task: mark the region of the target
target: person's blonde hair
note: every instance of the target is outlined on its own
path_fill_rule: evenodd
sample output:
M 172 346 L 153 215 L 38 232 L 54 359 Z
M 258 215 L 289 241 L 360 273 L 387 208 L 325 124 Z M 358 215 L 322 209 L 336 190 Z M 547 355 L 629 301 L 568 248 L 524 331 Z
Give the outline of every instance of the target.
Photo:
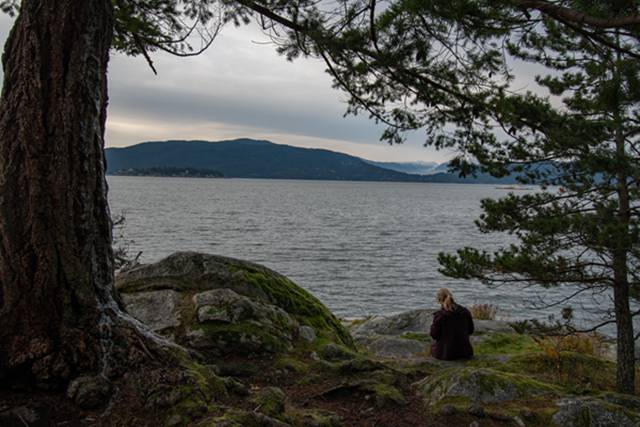
M 452 311 L 455 306 L 455 302 L 452 293 L 446 288 L 440 288 L 437 293 L 437 300 L 443 307 L 447 311 Z

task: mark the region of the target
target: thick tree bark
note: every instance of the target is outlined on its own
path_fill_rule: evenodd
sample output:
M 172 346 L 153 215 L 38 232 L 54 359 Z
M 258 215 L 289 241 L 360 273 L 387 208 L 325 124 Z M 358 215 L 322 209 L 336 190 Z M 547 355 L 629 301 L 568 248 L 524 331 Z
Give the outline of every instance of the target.
M 0 108 L 0 377 L 13 375 L 41 382 L 64 382 L 81 372 L 99 370 L 101 361 L 101 334 L 113 313 L 113 282 L 110 217 L 108 212 L 103 143 L 107 99 L 106 73 L 112 34 L 112 9 L 110 0 L 23 0 L 20 13 L 6 45 L 3 62 L 5 76 Z

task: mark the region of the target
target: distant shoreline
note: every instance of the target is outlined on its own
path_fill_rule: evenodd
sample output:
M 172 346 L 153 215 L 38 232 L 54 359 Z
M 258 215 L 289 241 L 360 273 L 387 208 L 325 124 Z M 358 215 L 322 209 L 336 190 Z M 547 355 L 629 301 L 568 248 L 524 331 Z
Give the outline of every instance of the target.
M 500 190 L 506 190 L 503 188 L 498 188 L 495 183 L 477 182 L 458 182 L 436 181 L 399 181 L 389 180 L 385 181 L 381 180 L 365 180 L 343 179 L 315 178 L 291 178 L 269 177 L 248 177 L 226 176 L 218 177 L 196 176 L 191 176 L 149 175 L 144 175 L 130 174 L 119 171 L 116 173 L 106 173 L 107 177 L 115 176 L 134 177 L 177 178 L 214 178 L 228 180 L 256 180 L 279 181 L 305 181 L 316 182 L 368 183 L 397 184 L 404 184 L 421 185 L 425 184 L 448 185 L 462 185 L 485 186 L 492 186 Z
M 219 171 L 211 169 L 203 169 L 187 167 L 182 168 L 176 167 L 154 167 L 150 168 L 135 168 L 121 169 L 110 173 L 107 175 L 118 176 L 158 177 L 189 178 L 223 178 L 224 174 Z

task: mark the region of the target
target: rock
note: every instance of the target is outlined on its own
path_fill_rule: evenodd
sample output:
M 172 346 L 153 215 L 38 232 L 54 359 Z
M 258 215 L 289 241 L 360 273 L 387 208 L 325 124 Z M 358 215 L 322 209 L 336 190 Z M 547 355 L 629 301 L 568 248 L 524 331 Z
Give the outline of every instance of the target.
M 319 354 L 322 359 L 330 361 L 341 361 L 354 359 L 357 356 L 353 352 L 341 346 L 334 343 L 330 343 L 326 345 L 319 349 Z
M 387 316 L 372 316 L 368 318 L 352 321 L 350 329 L 354 338 L 369 337 L 373 335 L 391 335 L 396 336 L 411 332 L 416 333 L 428 334 L 429 333 L 434 314 L 436 310 L 424 309 L 418 309 Z M 491 333 L 513 333 L 514 331 L 507 322 L 492 320 L 474 320 L 475 328 L 477 334 Z
M 237 354 L 275 353 L 289 350 L 299 342 L 315 341 L 316 336 L 349 348 L 354 348 L 353 338 L 332 313 L 317 299 L 282 275 L 259 265 L 229 258 L 192 252 L 178 252 L 154 264 L 143 265 L 121 272 L 116 279 L 116 286 L 122 295 L 130 312 L 145 323 L 150 323 L 153 329 L 168 336 L 180 344 L 215 357 L 232 353 Z
M 413 310 L 390 316 L 372 316 L 362 321 L 356 322 L 355 326 L 351 326 L 351 333 L 355 338 L 364 336 L 367 337 L 373 335 L 400 335 L 407 332 L 429 332 L 435 310 L 426 310 L 420 309 L 418 310 Z
M 192 325 L 192 330 L 187 333 L 188 341 L 193 348 L 209 350 L 213 353 L 220 354 L 231 352 L 238 354 L 269 352 L 288 350 L 293 344 L 294 337 L 297 333 L 299 325 L 292 317 L 283 310 L 275 306 L 240 295 L 229 289 L 216 289 L 195 294 L 192 299 L 197 312 L 197 319 L 200 326 Z
M 430 354 L 430 342 L 426 342 L 418 340 L 403 338 L 399 338 L 391 336 L 377 336 L 367 340 L 359 340 L 358 342 L 369 352 L 378 357 L 396 359 L 419 359 L 428 357 Z
M 248 386 L 241 382 L 232 378 L 223 378 L 225 389 L 230 393 L 240 396 L 246 396 L 250 395 L 250 391 Z
M 558 400 L 556 403 L 560 409 L 553 415 L 552 420 L 555 425 L 565 427 L 603 427 L 607 426 L 624 427 L 636 427 L 640 426 L 640 413 L 632 411 L 630 407 L 621 406 L 599 398 L 593 397 L 569 397 Z M 638 403 L 638 398 L 628 397 L 628 399 L 632 399 Z
M 232 290 L 228 289 L 216 289 L 208 291 L 193 295 L 193 301 L 197 310 L 197 314 L 199 323 L 221 322 L 239 323 L 259 319 L 260 322 L 271 326 L 275 325 L 292 330 L 298 330 L 298 325 L 296 321 L 283 310 L 270 304 L 266 304 L 259 301 L 253 301 L 249 298 L 238 294 Z
M 363 319 L 356 319 L 347 324 L 353 336 L 357 343 L 375 356 L 383 358 L 402 359 L 414 362 L 429 359 L 431 340 L 429 333 L 435 310 L 419 309 L 388 316 L 373 316 Z M 478 343 L 493 335 L 508 332 L 513 334 L 513 330 L 507 322 L 486 320 L 475 320 L 476 332 L 472 337 L 473 343 Z
M 445 401 L 450 398 L 465 398 L 474 403 L 503 402 L 525 397 L 538 396 L 546 394 L 554 395 L 560 391 L 557 387 L 536 381 L 526 376 L 501 372 L 489 369 L 468 367 L 466 368 L 454 368 L 448 369 L 426 378 L 416 384 L 420 393 L 428 404 L 433 405 Z
M 631 411 L 635 412 L 640 413 L 640 397 L 623 394 L 616 393 L 612 392 L 604 392 L 606 393 L 601 393 L 598 397 L 602 400 L 609 403 L 627 408 Z
M 81 409 L 94 409 L 106 405 L 111 395 L 111 385 L 108 380 L 99 375 L 97 376 L 85 376 L 79 377 L 72 381 L 68 387 L 67 392 L 67 396 L 78 405 Z
M 469 427 L 480 427 L 480 425 L 478 421 L 472 421 L 469 425 Z
M 299 332 L 300 338 L 301 338 L 308 342 L 312 342 L 315 341 L 316 337 L 316 332 L 314 328 L 309 326 L 304 326 L 304 325 L 299 328 Z
M 474 319 L 475 332 L 473 333 L 477 335 L 491 333 L 514 333 L 514 329 L 510 325 L 508 322 L 497 320 L 480 320 Z
M 267 387 L 260 390 L 257 395 L 253 400 L 258 406 L 256 410 L 268 416 L 275 417 L 279 417 L 283 415 L 285 411 L 285 405 L 286 395 L 280 388 L 274 387 Z
M 180 294 L 172 290 L 156 290 L 158 291 L 143 292 L 132 294 L 123 294 L 122 298 L 128 311 L 141 321 L 147 325 L 154 331 L 161 332 L 169 328 L 177 327 L 180 324 L 178 308 L 180 300 Z
M 375 403 L 378 408 L 382 408 L 392 406 L 399 406 L 406 405 L 407 402 L 403 394 L 395 387 L 390 385 L 384 384 L 377 384 L 372 387 L 375 397 Z

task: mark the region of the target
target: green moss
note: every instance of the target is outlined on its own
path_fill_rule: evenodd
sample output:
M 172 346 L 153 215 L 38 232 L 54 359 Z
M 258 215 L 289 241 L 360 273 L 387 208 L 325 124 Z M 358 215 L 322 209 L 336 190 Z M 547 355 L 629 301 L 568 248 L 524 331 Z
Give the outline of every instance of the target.
M 451 396 L 441 400 L 434 404 L 432 406 L 433 411 L 437 413 L 441 412 L 444 406 L 452 406 L 461 412 L 467 412 L 468 408 L 473 404 L 472 400 L 466 397 L 458 396 Z
M 297 373 L 304 373 L 309 370 L 309 366 L 304 362 L 300 361 L 300 360 L 290 356 L 283 356 L 278 358 L 274 364 L 275 368 Z
M 325 375 L 320 373 L 312 373 L 305 375 L 300 378 L 296 381 L 296 384 L 302 386 L 320 383 L 325 377 Z
M 439 403 L 441 400 L 453 397 L 462 397 L 483 402 L 498 402 L 512 400 L 524 397 L 531 397 L 548 394 L 560 394 L 562 390 L 558 387 L 551 384 L 544 383 L 528 376 L 494 370 L 494 369 L 468 367 L 464 368 L 452 368 L 442 371 L 437 374 L 422 381 L 417 384 L 425 398 L 431 405 Z
M 432 341 L 430 336 L 426 334 L 422 333 L 408 332 L 401 335 L 400 338 L 404 339 L 413 340 L 424 342 L 430 342 Z
M 380 362 L 374 360 L 365 356 L 360 355 L 353 359 L 333 365 L 335 369 L 340 373 L 346 375 L 365 372 L 371 372 L 386 369 L 386 366 Z
M 290 337 L 283 335 L 282 329 L 270 327 L 265 327 L 265 325 L 248 321 L 239 323 L 209 323 L 201 325 L 197 328 L 207 334 L 213 343 L 219 343 L 215 347 L 216 351 L 227 349 L 237 354 L 247 354 L 255 352 L 270 352 L 274 353 L 288 350 L 290 347 Z
M 402 393 L 396 387 L 386 384 L 381 383 L 377 383 L 369 389 L 375 394 L 376 404 L 379 407 L 384 407 L 392 405 L 406 405 L 407 401 Z
M 528 374 L 539 380 L 563 386 L 572 394 L 581 394 L 588 393 L 598 390 L 615 390 L 615 364 L 611 362 L 589 355 L 570 352 L 562 352 L 556 357 L 551 357 L 541 352 L 526 354 L 522 354 L 512 357 L 509 361 L 496 367 L 504 371 Z
M 337 318 L 315 297 L 285 277 L 268 271 L 255 268 L 251 269 L 245 268 L 244 275 L 246 281 L 264 292 L 272 303 L 280 307 L 296 318 L 301 324 L 313 327 L 320 334 L 338 340 L 343 344 L 349 347 L 354 348 L 353 339 Z
M 163 399 L 170 403 L 171 410 L 167 417 L 167 422 L 179 419 L 179 423 L 186 424 L 211 412 L 215 402 L 227 398 L 228 394 L 224 379 L 216 375 L 210 367 L 202 365 L 179 351 L 176 355 L 180 365 L 182 378 L 180 385 L 167 390 L 162 390 L 155 396 L 150 397 L 156 400 Z
M 257 264 L 218 256 L 195 253 L 176 253 L 158 262 L 123 273 L 117 278 L 117 288 L 122 292 L 136 292 L 166 289 L 172 289 L 190 296 L 194 293 L 213 289 L 228 288 L 241 295 L 275 305 L 285 311 L 300 323 L 314 328 L 319 338 L 324 338 L 337 342 L 350 348 L 355 348 L 353 340 L 346 328 L 319 300 L 284 276 Z M 183 324 L 192 325 L 196 323 L 195 313 L 189 313 L 189 320 L 182 319 Z M 277 326 L 287 328 L 286 322 L 275 319 Z
M 253 400 L 257 406 L 256 410 L 264 414 L 275 418 L 282 419 L 285 411 L 285 404 L 286 396 L 282 390 L 276 387 L 267 387 L 262 389 L 261 389 Z
M 475 354 L 480 355 L 513 354 L 527 353 L 539 351 L 539 346 L 531 336 L 527 335 L 503 333 L 499 333 L 488 336 L 479 343 L 474 346 L 474 350 Z

